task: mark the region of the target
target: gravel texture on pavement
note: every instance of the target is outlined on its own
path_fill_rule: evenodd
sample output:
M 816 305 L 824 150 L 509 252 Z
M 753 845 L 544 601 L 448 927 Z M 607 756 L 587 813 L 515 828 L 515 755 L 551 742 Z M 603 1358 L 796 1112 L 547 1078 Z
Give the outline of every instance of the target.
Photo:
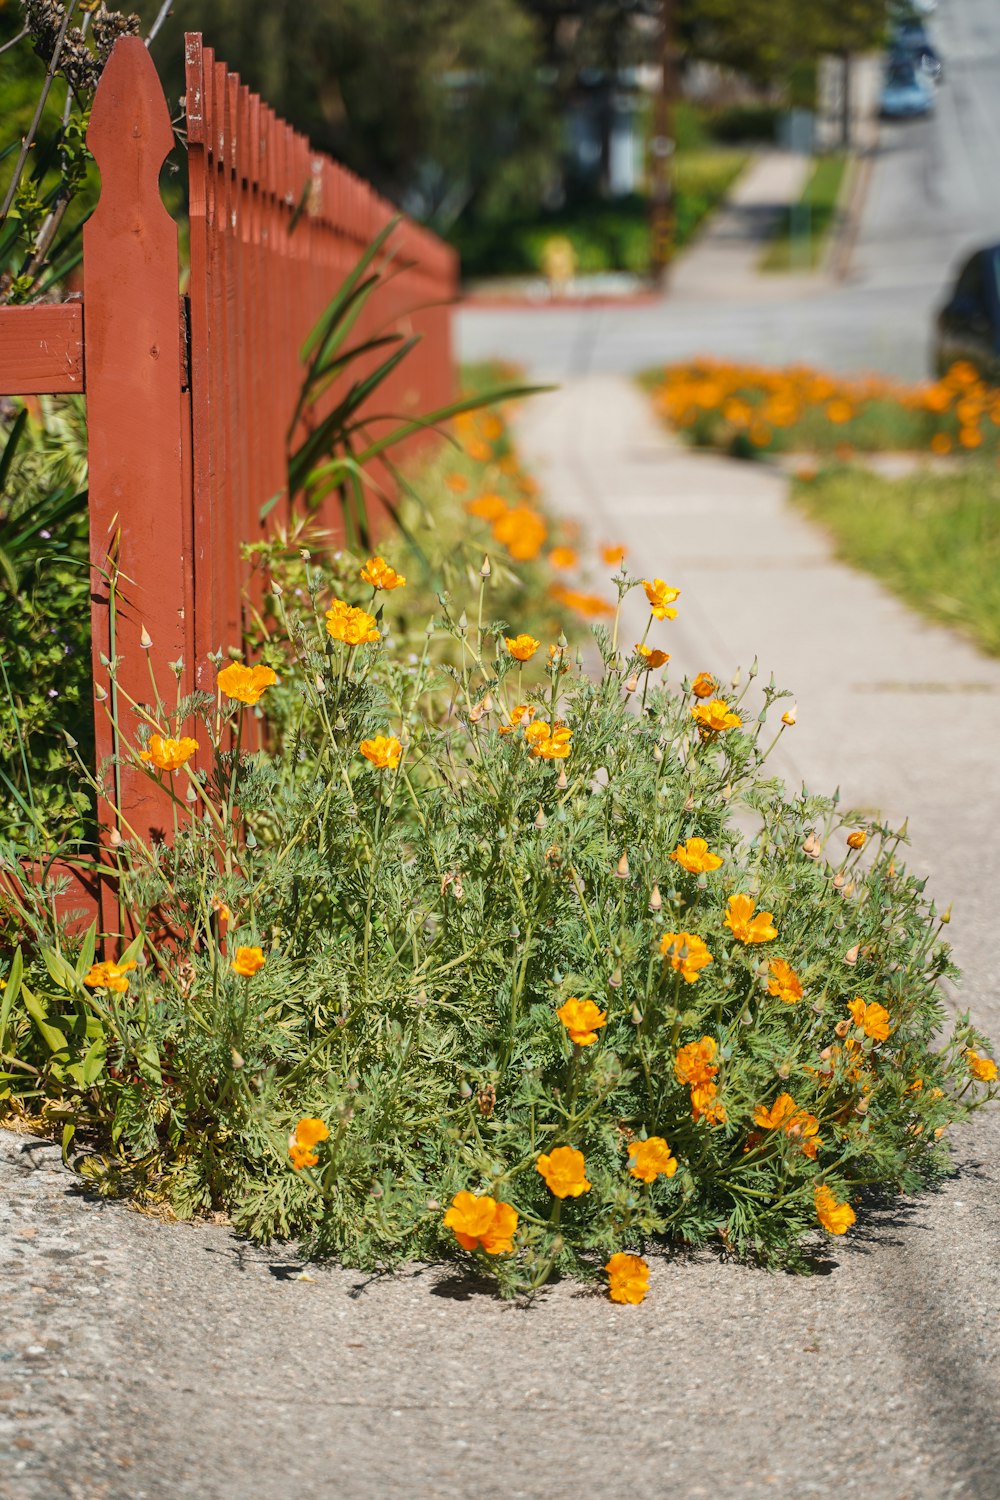
M 486 1500 L 676 1500 L 863 1495 L 869 1500 L 995 1500 L 1000 1488 L 1000 1274 L 996 1253 L 1000 1113 L 983 1113 L 956 1139 L 957 1172 L 934 1194 L 871 1205 L 847 1239 L 818 1243 L 814 1276 L 791 1277 L 727 1263 L 711 1253 L 654 1260 L 649 1299 L 640 1307 L 617 1307 L 596 1291 L 559 1283 L 527 1308 L 503 1303 L 453 1265 L 373 1280 L 338 1268 L 302 1268 L 286 1250 L 248 1248 L 223 1226 L 166 1224 L 84 1194 L 51 1144 L 0 1131 L 0 1495 L 9 1500 L 368 1500 L 404 1493 L 415 1500 L 474 1493 Z M 780 473 L 684 452 L 660 431 L 634 387 L 599 377 L 525 405 L 520 438 L 555 504 L 583 519 L 595 539 L 628 544 L 634 569 L 682 586 L 681 615 L 668 629 L 673 672 L 747 664 L 753 652 L 799 695 L 799 723 L 782 744 L 782 772 L 828 789 L 839 776 L 849 799 L 911 813 L 912 861 L 956 907 L 952 931 L 966 975 L 962 999 L 996 1036 L 1000 934 L 995 914 L 1000 783 L 995 754 L 1000 666 L 895 604 L 871 582 L 832 563 L 824 541 L 788 510 Z M 639 640 L 645 612 L 638 601 L 626 624 Z

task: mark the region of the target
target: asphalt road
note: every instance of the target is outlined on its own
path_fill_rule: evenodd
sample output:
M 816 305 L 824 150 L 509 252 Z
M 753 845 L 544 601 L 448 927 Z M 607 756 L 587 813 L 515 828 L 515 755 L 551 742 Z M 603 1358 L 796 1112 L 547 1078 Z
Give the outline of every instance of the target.
M 942 0 L 932 24 L 947 70 L 934 119 L 883 126 L 847 279 L 837 285 L 812 278 L 788 282 L 785 295 L 775 297 L 773 288 L 718 286 L 710 297 L 676 299 L 629 307 L 526 309 L 463 308 L 458 320 L 458 349 L 463 360 L 498 356 L 515 360 L 539 378 L 563 380 L 573 374 L 628 373 L 663 362 L 707 353 L 775 364 L 803 360 L 840 371 L 871 369 L 911 379 L 927 375 L 931 319 L 964 252 L 1000 237 L 1000 4 L 995 0 Z

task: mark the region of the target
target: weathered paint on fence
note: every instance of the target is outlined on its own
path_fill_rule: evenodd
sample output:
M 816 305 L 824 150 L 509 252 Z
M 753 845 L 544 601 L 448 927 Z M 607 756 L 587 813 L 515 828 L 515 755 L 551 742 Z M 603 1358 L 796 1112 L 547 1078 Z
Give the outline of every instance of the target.
M 157 840 L 171 824 L 170 800 L 124 756 L 152 699 L 151 671 L 168 701 L 176 690 L 172 664 L 181 661 L 180 688 L 211 686 L 208 651 L 240 649 L 242 628 L 240 543 L 263 534 L 262 508 L 277 495 L 270 517 L 285 521 L 295 500 L 285 492 L 288 431 L 300 388 L 300 344 L 347 272 L 394 211 L 365 183 L 317 152 L 204 47 L 199 35 L 188 35 L 186 48 L 191 267 L 186 299 L 179 297 L 177 229 L 159 198 L 159 172 L 174 139 L 166 103 L 150 54 L 137 37 L 117 42 L 95 96 L 88 141 L 103 176 L 98 207 L 84 230 L 84 299 L 61 306 L 0 310 L 0 393 L 86 392 L 88 406 L 94 677 L 110 694 L 96 709 L 97 762 L 114 763 L 108 801 L 101 810 L 102 842 L 110 867 L 118 837 Z M 433 408 L 451 398 L 450 305 L 458 285 L 455 254 L 425 230 L 404 221 L 393 238 L 394 273 L 380 302 L 357 329 L 358 342 L 375 332 L 375 323 L 422 333 L 421 344 L 380 391 L 373 419 Z M 93 886 L 77 878 L 70 900 L 93 911 Z M 320 518 L 336 535 L 340 519 L 332 501 Z M 115 930 L 114 902 L 105 899 L 102 925 Z M 106 663 L 114 657 L 119 662 L 114 699 Z M 324 412 L 304 413 L 298 436 Z

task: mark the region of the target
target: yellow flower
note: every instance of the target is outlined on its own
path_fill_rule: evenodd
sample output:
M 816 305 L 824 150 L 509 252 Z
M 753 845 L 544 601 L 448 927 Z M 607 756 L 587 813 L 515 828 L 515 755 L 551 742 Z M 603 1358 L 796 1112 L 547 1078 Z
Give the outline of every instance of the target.
M 889 1012 L 877 1002 L 867 1004 L 860 996 L 848 1003 L 848 1008 L 855 1025 L 859 1026 L 867 1035 L 877 1041 L 885 1041 L 890 1033 Z
M 568 758 L 571 748 L 572 730 L 558 720 L 553 728 L 545 721 L 534 721 L 525 730 L 525 737 L 529 744 L 531 754 L 536 757 L 549 760 Z
M 334 600 L 331 606 L 326 613 L 326 628 L 331 638 L 352 646 L 375 643 L 381 638 L 374 616 L 359 608 L 352 606 L 341 600 Z
M 773 940 L 777 935 L 777 930 L 773 923 L 773 914 L 769 911 L 761 911 L 754 916 L 754 898 L 744 894 L 730 896 L 723 925 L 729 928 L 737 940 L 748 945 L 758 944 Z
M 849 847 L 854 850 L 859 850 L 863 848 L 867 840 L 867 836 L 865 832 L 860 829 L 849 834 L 846 841 Z
M 671 1152 L 667 1142 L 662 1137 L 654 1136 L 644 1140 L 633 1141 L 629 1148 L 629 1171 L 632 1176 L 647 1183 L 652 1183 L 659 1174 L 671 1178 L 676 1171 L 678 1164 Z
M 605 1268 L 609 1278 L 609 1298 L 620 1304 L 639 1305 L 648 1294 L 649 1268 L 647 1262 L 641 1257 L 623 1252 L 618 1252 L 611 1257 Z
M 404 586 L 407 578 L 397 573 L 379 554 L 370 558 L 360 572 L 360 578 L 374 589 L 388 591 Z
M 991 1082 L 997 1079 L 998 1069 L 996 1062 L 991 1059 L 980 1056 L 970 1048 L 966 1053 L 967 1064 L 971 1076 L 980 1081 Z
M 717 1062 L 718 1047 L 716 1041 L 711 1037 L 706 1035 L 696 1042 L 691 1042 L 679 1048 L 675 1058 L 674 1067 L 675 1077 L 679 1083 L 700 1086 L 710 1083 L 719 1070 Z
M 543 1177 L 552 1194 L 558 1198 L 577 1197 L 590 1190 L 592 1185 L 585 1176 L 585 1159 L 583 1153 L 572 1146 L 556 1147 L 551 1153 L 539 1155 L 535 1168 Z
M 317 1165 L 319 1159 L 314 1149 L 317 1144 L 329 1138 L 329 1129 L 323 1121 L 316 1117 L 305 1117 L 299 1121 L 289 1140 L 289 1154 L 294 1168 L 297 1172 L 304 1167 Z
M 230 966 L 234 972 L 243 977 L 252 977 L 266 962 L 262 949 L 257 946 L 239 946 Z
M 136 962 L 130 961 L 120 964 L 109 961 L 94 963 L 82 980 L 87 987 L 109 989 L 119 993 L 125 993 L 129 987 L 129 981 L 125 976 L 127 972 L 136 968 Z
M 707 703 L 697 705 L 691 708 L 691 715 L 695 719 L 700 735 L 704 738 L 742 726 L 742 721 L 738 714 L 731 710 L 725 700 L 714 699 Z
M 661 579 L 643 580 L 643 586 L 653 614 L 659 620 L 666 618 L 672 619 L 676 618 L 677 610 L 670 607 L 679 596 L 681 591 L 676 588 L 669 586 Z
M 524 704 L 517 704 L 509 712 L 509 722 L 499 726 L 499 734 L 506 734 L 510 733 L 530 722 L 533 718 L 536 711 L 534 707 Z
M 817 1218 L 822 1227 L 830 1233 L 840 1235 L 846 1233 L 857 1217 L 848 1203 L 838 1201 L 829 1187 L 824 1184 L 817 1184 L 814 1189 L 814 1200 Z
M 359 747 L 360 753 L 378 769 L 397 769 L 402 753 L 402 745 L 396 737 L 379 735 L 371 739 L 361 740 Z
M 710 673 L 700 672 L 692 681 L 691 688 L 693 695 L 700 699 L 711 698 L 717 690 L 718 685 L 716 680 Z
M 262 665 L 250 667 L 240 663 L 234 662 L 218 673 L 217 684 L 219 688 L 226 696 L 250 706 L 255 705 L 269 686 L 274 685 L 277 681 L 276 673 L 270 668 Z
M 636 652 L 643 660 L 646 670 L 654 670 L 666 664 L 670 659 L 670 655 L 658 649 L 650 648 L 640 643 L 636 643 Z
M 578 560 L 578 553 L 573 549 L 566 546 L 556 546 L 548 555 L 549 565 L 558 570 L 568 570 L 576 567 Z
M 571 1041 L 578 1046 L 589 1046 L 597 1040 L 597 1030 L 606 1026 L 607 1012 L 600 1010 L 593 1000 L 570 997 L 562 1006 L 557 1009 L 556 1014 L 568 1033 Z
M 667 932 L 661 937 L 660 951 L 669 961 L 672 968 L 681 974 L 682 979 L 689 984 L 696 982 L 699 977 L 699 971 L 714 961 L 712 956 L 703 940 L 696 935 L 686 932 Z
M 710 851 L 706 840 L 698 838 L 689 838 L 685 843 L 679 844 L 669 857 L 688 872 L 698 874 L 716 870 L 723 864 L 723 858 Z
M 797 972 L 784 960 L 777 958 L 770 961 L 769 966 L 771 973 L 768 983 L 768 993 L 787 1003 L 794 1003 L 802 998 L 803 988 Z
M 475 1195 L 467 1191 L 462 1191 L 455 1195 L 443 1221 L 445 1226 L 452 1229 L 460 1245 L 470 1251 L 480 1247 L 489 1255 L 513 1252 L 513 1239 L 518 1223 L 518 1213 L 511 1205 L 496 1200 L 488 1195 Z
M 627 549 L 622 545 L 605 545 L 600 548 L 600 554 L 603 561 L 607 566 L 612 566 L 623 561 L 626 555 Z
M 522 633 L 513 638 L 505 637 L 507 648 L 510 655 L 516 660 L 523 663 L 529 660 L 539 648 L 540 642 L 526 633 Z
M 784 712 L 781 717 L 782 724 L 790 727 L 795 725 L 797 721 L 797 710 L 795 706 Z
M 158 770 L 173 772 L 180 768 L 198 750 L 198 742 L 191 737 L 171 738 L 153 734 L 149 741 L 149 748 L 140 752 L 140 759 L 155 766 Z

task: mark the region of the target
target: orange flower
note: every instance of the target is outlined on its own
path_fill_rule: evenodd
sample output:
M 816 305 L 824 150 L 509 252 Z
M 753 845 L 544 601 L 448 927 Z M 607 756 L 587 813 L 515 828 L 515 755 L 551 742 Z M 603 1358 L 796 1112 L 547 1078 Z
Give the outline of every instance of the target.
M 377 555 L 370 558 L 360 572 L 361 579 L 375 590 L 389 591 L 405 585 L 407 579 L 397 573 L 381 556 Z
M 670 659 L 670 655 L 658 649 L 650 648 L 638 642 L 635 648 L 637 653 L 644 661 L 646 670 L 656 669 L 666 664 Z
M 697 935 L 686 932 L 667 932 L 661 937 L 660 951 L 668 960 L 672 968 L 680 974 L 685 983 L 691 984 L 697 981 L 700 976 L 700 970 L 714 961 L 712 956 L 703 940 Z
M 889 1012 L 877 1002 L 867 1004 L 860 996 L 847 1004 L 854 1023 L 858 1026 L 870 1037 L 877 1041 L 885 1041 L 890 1033 Z
M 242 977 L 251 977 L 263 967 L 266 961 L 262 949 L 257 946 L 239 946 L 230 966 L 235 973 Z
M 625 559 L 627 549 L 622 545 L 603 545 L 600 549 L 600 554 L 603 561 L 606 565 L 612 566 L 621 562 Z
M 738 714 L 731 710 L 725 700 L 714 699 L 709 702 L 692 707 L 690 712 L 698 727 L 699 733 L 703 739 L 742 726 L 742 721 Z
M 670 607 L 680 595 L 681 590 L 669 586 L 661 579 L 657 578 L 651 581 L 643 580 L 643 586 L 653 614 L 656 618 L 661 620 L 665 618 L 674 619 L 678 613 L 676 609 Z
M 679 1048 L 675 1058 L 674 1067 L 675 1077 L 679 1083 L 700 1086 L 710 1083 L 719 1070 L 717 1062 L 718 1047 L 716 1042 L 712 1037 L 705 1035 L 697 1042 L 691 1042 Z
M 359 608 L 352 606 L 341 600 L 334 600 L 331 606 L 326 613 L 326 627 L 331 638 L 352 646 L 375 643 L 381 638 L 374 616 Z
M 614 614 L 614 607 L 599 596 L 570 589 L 559 583 L 552 585 L 549 591 L 552 597 L 565 606 L 589 618 L 596 618 Z
M 578 563 L 578 553 L 573 549 L 566 546 L 556 546 L 548 555 L 549 564 L 556 570 L 567 570 L 575 568 Z
M 711 1081 L 705 1084 L 693 1085 L 690 1090 L 690 1096 L 693 1120 L 697 1121 L 703 1117 L 709 1125 L 725 1124 L 727 1117 L 726 1106 L 719 1100 L 716 1085 Z
M 980 1081 L 991 1082 L 997 1079 L 998 1069 L 996 1062 L 991 1059 L 980 1056 L 969 1048 L 966 1052 L 966 1061 L 971 1076 Z
M 744 894 L 730 896 L 723 925 L 728 927 L 737 940 L 748 945 L 758 944 L 773 940 L 777 935 L 777 930 L 773 923 L 773 913 L 763 910 L 754 915 L 755 904 L 753 898 Z
M 518 505 L 511 508 L 494 522 L 492 530 L 497 542 L 505 546 L 515 560 L 530 561 L 537 558 L 547 538 L 547 526 L 537 511 L 526 505 Z
M 505 637 L 506 646 L 510 655 L 516 660 L 523 663 L 528 661 L 533 656 L 540 646 L 540 642 L 526 633 L 522 633 L 513 638 Z
M 468 487 L 469 482 L 467 477 L 459 473 L 455 472 L 446 476 L 445 482 L 448 488 L 454 493 L 463 493 Z
M 517 704 L 509 712 L 509 723 L 499 726 L 499 734 L 506 734 L 510 733 L 530 722 L 533 718 L 536 711 L 534 707 L 524 704 Z
M 952 440 L 949 435 L 943 432 L 938 432 L 933 435 L 930 445 L 932 451 L 937 454 L 942 455 L 948 454 L 952 449 Z
M 850 421 L 854 414 L 850 402 L 841 398 L 830 401 L 826 408 L 826 414 L 829 420 L 836 425 L 841 425 Z
M 128 990 L 129 984 L 126 973 L 136 968 L 136 962 L 130 961 L 120 964 L 109 961 L 92 964 L 82 983 L 89 987 L 109 989 L 121 994 Z
M 710 673 L 701 672 L 692 680 L 691 687 L 692 694 L 700 699 L 711 698 L 717 690 L 718 685 L 716 680 Z
M 795 1114 L 797 1107 L 792 1096 L 786 1092 L 781 1092 L 770 1108 L 763 1105 L 757 1105 L 754 1110 L 753 1118 L 756 1125 L 766 1129 L 776 1129 L 783 1128 L 790 1117 Z
M 867 834 L 862 830 L 857 830 L 849 834 L 846 841 L 848 846 L 854 850 L 861 850 L 864 846 L 867 840 Z
M 259 664 L 251 668 L 241 663 L 233 662 L 217 674 L 217 685 L 226 696 L 250 706 L 255 705 L 269 686 L 274 685 L 277 681 L 276 673 L 270 668 Z
M 786 1003 L 795 1003 L 802 998 L 803 990 L 801 981 L 795 970 L 784 959 L 776 958 L 770 961 L 769 966 L 771 973 L 768 983 L 768 993 L 773 996 L 779 998 Z
M 403 746 L 396 737 L 379 735 L 371 739 L 361 740 L 359 747 L 360 752 L 376 769 L 396 769 L 399 764 Z
M 555 1012 L 575 1045 L 582 1047 L 593 1044 L 597 1039 L 597 1030 L 606 1026 L 607 1012 L 600 1010 L 593 1000 L 571 997 Z
M 525 728 L 525 737 L 529 744 L 531 754 L 536 757 L 549 760 L 568 758 L 571 748 L 572 730 L 558 720 L 553 729 L 546 721 L 536 721 Z
M 669 857 L 690 873 L 698 874 L 717 870 L 723 863 L 723 858 L 710 851 L 706 840 L 694 837 L 687 839 L 686 843 L 679 844 Z
M 465 503 L 465 509 L 468 514 L 493 524 L 506 514 L 509 508 L 507 502 L 499 495 L 491 492 L 487 492 L 477 498 Z
M 295 1171 L 316 1165 L 319 1159 L 314 1149 L 317 1144 L 329 1138 L 329 1129 L 323 1121 L 316 1117 L 305 1117 L 299 1121 L 289 1139 L 289 1154 Z
M 655 1180 L 658 1175 L 672 1177 L 677 1170 L 678 1162 L 673 1156 L 666 1140 L 661 1137 L 654 1136 L 644 1140 L 636 1140 L 631 1143 L 629 1149 L 629 1171 L 632 1176 L 649 1184 Z
M 535 1168 L 543 1177 L 552 1194 L 558 1198 L 577 1197 L 590 1190 L 592 1185 L 585 1176 L 585 1159 L 583 1153 L 572 1146 L 556 1147 L 551 1153 L 539 1155 Z
M 150 763 L 160 770 L 172 773 L 181 767 L 198 750 L 198 743 L 194 738 L 186 737 L 176 739 L 153 734 L 149 741 L 149 748 L 140 752 L 140 760 Z
M 512 1205 L 496 1200 L 488 1195 L 475 1195 L 467 1191 L 461 1191 L 455 1195 L 443 1221 L 445 1226 L 452 1229 L 460 1245 L 465 1249 L 471 1251 L 481 1247 L 487 1254 L 495 1255 L 513 1252 L 513 1237 L 517 1229 L 518 1215 Z
M 609 1278 L 609 1298 L 620 1304 L 638 1305 L 644 1300 L 648 1292 L 649 1270 L 647 1262 L 641 1257 L 625 1252 L 618 1252 L 611 1257 L 605 1268 Z
M 782 724 L 790 727 L 795 725 L 797 721 L 797 708 L 794 706 L 782 714 L 781 719 Z
M 827 1232 L 838 1235 L 845 1234 L 857 1217 L 848 1202 L 841 1202 L 836 1199 L 831 1189 L 826 1184 L 816 1184 L 814 1188 L 814 1202 L 818 1221 Z

